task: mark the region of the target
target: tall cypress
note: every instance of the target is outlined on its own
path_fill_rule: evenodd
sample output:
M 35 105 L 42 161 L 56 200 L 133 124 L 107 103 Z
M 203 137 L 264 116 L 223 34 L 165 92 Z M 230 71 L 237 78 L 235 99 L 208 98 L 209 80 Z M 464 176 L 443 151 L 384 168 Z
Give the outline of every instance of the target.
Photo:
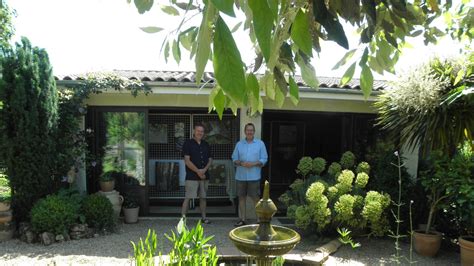
M 12 204 L 14 215 L 18 221 L 27 220 L 29 212 L 34 203 L 40 198 L 55 191 L 59 184 L 59 177 L 54 173 L 55 163 L 55 142 L 54 137 L 58 119 L 58 99 L 55 82 L 48 56 L 45 50 L 33 47 L 27 39 L 23 38 L 20 44 L 16 43 L 16 49 L 7 51 L 1 59 L 2 73 L 0 84 L 0 101 L 3 105 L 0 109 L 0 159 L 5 165 L 12 188 Z

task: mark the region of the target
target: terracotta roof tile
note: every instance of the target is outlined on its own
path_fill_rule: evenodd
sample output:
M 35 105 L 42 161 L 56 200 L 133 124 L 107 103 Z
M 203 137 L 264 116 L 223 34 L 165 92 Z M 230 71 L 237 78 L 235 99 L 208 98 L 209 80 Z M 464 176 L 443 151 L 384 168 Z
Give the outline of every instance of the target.
M 129 79 L 140 80 L 144 82 L 149 82 L 186 83 L 195 84 L 195 72 L 191 71 L 167 71 L 133 70 L 114 70 L 113 73 Z M 343 86 L 340 86 L 340 78 L 332 77 L 318 77 L 321 88 L 350 89 L 348 90 L 360 90 L 360 79 L 353 79 L 347 84 Z M 64 75 L 60 76 L 55 76 L 55 80 L 66 81 L 83 80 L 85 75 Z M 385 89 L 388 85 L 386 81 L 380 80 L 374 80 L 374 91 L 379 91 Z M 205 72 L 201 80 L 201 83 L 214 83 L 214 74 L 211 72 Z M 296 76 L 295 81 L 299 87 L 307 87 L 301 76 Z

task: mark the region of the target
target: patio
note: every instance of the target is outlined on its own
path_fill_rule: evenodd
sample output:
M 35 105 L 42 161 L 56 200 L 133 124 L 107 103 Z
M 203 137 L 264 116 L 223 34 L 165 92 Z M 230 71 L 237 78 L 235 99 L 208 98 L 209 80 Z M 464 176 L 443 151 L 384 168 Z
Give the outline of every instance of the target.
M 170 248 L 168 240 L 164 237 L 164 233 L 168 233 L 177 224 L 177 218 L 143 218 L 136 224 L 120 224 L 117 233 L 90 239 L 75 240 L 71 242 L 56 243 L 50 246 L 46 246 L 39 244 L 28 244 L 15 239 L 2 243 L 0 249 L 0 260 L 3 265 L 130 265 L 131 246 L 130 241 L 138 241 L 140 237 L 145 237 L 149 228 L 156 230 L 159 239 L 159 243 L 165 251 Z M 330 255 L 324 265 L 386 265 L 391 264 L 390 258 L 394 251 L 393 241 L 389 239 L 362 238 L 358 240 L 363 246 L 354 250 L 347 246 L 343 246 L 335 253 Z M 218 246 L 218 252 L 222 255 L 236 255 L 240 254 L 233 246 L 227 236 L 228 232 L 233 228 L 234 218 L 212 218 L 212 224 L 204 227 L 206 235 L 214 235 L 214 239 L 210 242 Z M 459 265 L 459 253 L 442 249 L 436 258 L 421 257 L 414 253 L 414 259 L 418 265 Z M 304 238 L 303 242 L 298 245 L 292 254 L 304 254 L 322 245 L 331 240 L 321 241 L 316 241 L 310 238 Z M 197 220 L 191 217 L 189 226 L 193 226 Z M 408 250 L 409 246 L 403 243 L 402 247 L 404 251 Z M 279 224 L 278 219 L 274 219 L 273 224 Z

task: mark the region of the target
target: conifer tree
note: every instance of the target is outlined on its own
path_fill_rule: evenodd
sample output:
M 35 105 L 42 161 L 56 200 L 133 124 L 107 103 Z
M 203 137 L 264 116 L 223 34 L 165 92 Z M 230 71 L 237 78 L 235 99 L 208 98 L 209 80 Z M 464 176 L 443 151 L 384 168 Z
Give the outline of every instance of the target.
M 27 220 L 30 209 L 39 198 L 56 191 L 60 181 L 54 170 L 55 166 L 56 146 L 54 137 L 58 119 L 58 96 L 52 71 L 46 51 L 33 46 L 27 39 L 23 38 L 21 42 L 16 44 L 16 48 L 8 50 L 1 59 L 2 78 L 0 82 L 0 101 L 3 105 L 0 109 L 0 161 L 4 162 L 6 169 L 6 173 L 10 180 L 13 195 L 12 204 L 15 218 L 19 221 Z

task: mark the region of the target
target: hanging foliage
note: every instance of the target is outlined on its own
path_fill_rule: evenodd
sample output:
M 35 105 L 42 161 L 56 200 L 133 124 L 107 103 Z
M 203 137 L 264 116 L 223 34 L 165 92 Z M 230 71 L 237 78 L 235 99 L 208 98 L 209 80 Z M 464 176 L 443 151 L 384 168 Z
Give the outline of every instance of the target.
M 217 83 L 210 100 L 210 108 L 222 114 L 225 108 L 230 108 L 235 112 L 238 106 L 249 106 L 252 114 L 263 109 L 259 94 L 254 93 L 255 88 L 253 82 L 245 84 L 242 77 L 244 70 L 247 77 L 262 68 L 265 74 L 259 76 L 258 91 L 275 101 L 278 106 L 282 106 L 288 96 L 295 105 L 300 101 L 293 84 L 297 64 L 304 81 L 308 86 L 317 89 L 319 85 L 311 60 L 316 54 L 322 52 L 321 45 L 322 41 L 332 41 L 346 49 L 350 49 L 343 23 L 349 23 L 356 28 L 360 38 L 360 46 L 348 51 L 334 69 L 349 64 L 342 79 L 341 85 L 347 84 L 355 75 L 361 79 L 361 88 L 365 97 L 369 96 L 373 87 L 373 71 L 382 74 L 386 72 L 394 73 L 394 66 L 398 60 L 402 49 L 407 43 L 407 37 L 416 37 L 423 38 L 425 44 L 434 43 L 447 32 L 453 38 L 471 40 L 474 33 L 473 7 L 468 1 L 463 1 L 453 8 L 451 1 L 416 1 L 394 0 L 390 1 L 370 0 L 247 0 L 223 1 L 203 0 L 175 1 L 133 0 L 134 4 L 141 15 L 151 9 L 158 1 L 163 12 L 170 15 L 183 17 L 178 27 L 167 35 L 162 46 L 167 61 L 171 45 L 174 59 L 179 63 L 181 56 L 181 47 L 189 51 L 196 64 L 196 80 L 199 85 L 208 60 L 213 62 Z M 242 62 L 240 55 L 249 51 L 239 51 L 232 33 L 242 25 L 248 34 L 255 48 L 255 62 Z M 229 30 L 224 16 L 231 16 L 239 20 L 233 30 Z M 200 25 L 188 25 L 197 14 L 202 16 Z M 146 29 L 162 29 L 161 27 L 151 26 Z M 357 64 L 360 68 L 360 74 L 355 73 Z M 438 18 L 444 18 L 445 24 L 438 22 Z M 146 30 L 152 34 L 160 30 Z

